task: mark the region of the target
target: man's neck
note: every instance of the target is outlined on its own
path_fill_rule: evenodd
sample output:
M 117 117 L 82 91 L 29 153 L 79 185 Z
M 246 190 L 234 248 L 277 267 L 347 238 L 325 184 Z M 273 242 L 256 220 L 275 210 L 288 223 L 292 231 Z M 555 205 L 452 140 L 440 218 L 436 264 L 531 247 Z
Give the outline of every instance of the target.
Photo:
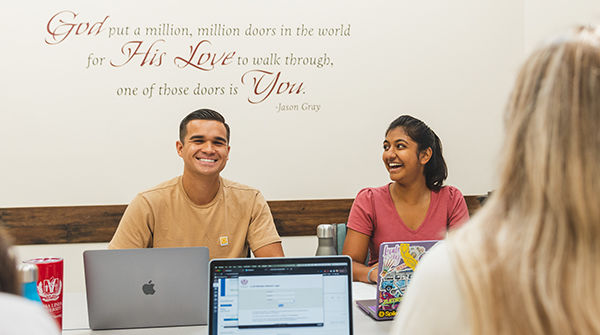
M 220 180 L 219 175 L 213 176 L 197 176 L 184 172 L 182 178 L 182 182 L 184 190 L 192 202 L 197 205 L 204 205 L 210 203 L 216 196 L 219 190 L 220 184 Z

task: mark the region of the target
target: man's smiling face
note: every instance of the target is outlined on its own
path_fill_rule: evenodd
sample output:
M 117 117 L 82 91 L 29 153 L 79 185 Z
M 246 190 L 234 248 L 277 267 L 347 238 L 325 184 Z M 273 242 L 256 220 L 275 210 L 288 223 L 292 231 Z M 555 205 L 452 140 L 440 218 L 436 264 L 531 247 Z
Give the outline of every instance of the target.
M 223 123 L 213 120 L 191 120 L 186 127 L 187 131 L 183 143 L 179 140 L 176 145 L 178 154 L 184 161 L 184 172 L 198 176 L 218 176 L 225 166 L 227 161 L 230 148 L 227 139 L 227 132 Z

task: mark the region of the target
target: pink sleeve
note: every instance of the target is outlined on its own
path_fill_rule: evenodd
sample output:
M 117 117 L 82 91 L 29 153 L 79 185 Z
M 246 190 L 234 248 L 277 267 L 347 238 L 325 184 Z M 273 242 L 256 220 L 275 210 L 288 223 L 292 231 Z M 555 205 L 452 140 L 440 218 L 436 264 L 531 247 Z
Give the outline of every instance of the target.
M 469 215 L 467 206 L 464 198 L 462 194 L 458 189 L 453 187 L 449 187 L 450 198 L 450 202 L 448 220 L 448 228 L 451 229 L 457 228 L 469 220 Z
M 351 229 L 369 236 L 372 236 L 374 228 L 374 214 L 372 200 L 372 190 L 367 188 L 360 191 L 357 195 L 354 201 L 348 218 L 347 227 Z

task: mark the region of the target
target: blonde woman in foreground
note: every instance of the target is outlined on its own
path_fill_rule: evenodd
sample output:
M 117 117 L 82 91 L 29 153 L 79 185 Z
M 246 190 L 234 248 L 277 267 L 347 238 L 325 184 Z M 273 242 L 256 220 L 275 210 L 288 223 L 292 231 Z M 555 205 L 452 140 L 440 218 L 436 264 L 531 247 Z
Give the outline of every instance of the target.
M 452 234 L 448 241 L 433 249 L 419 266 L 394 324 L 393 334 L 600 334 L 600 206 L 597 201 L 600 190 L 600 29 L 593 27 L 580 27 L 570 34 L 534 52 L 524 64 L 519 74 L 506 110 L 506 133 L 499 186 L 486 205 L 470 223 Z

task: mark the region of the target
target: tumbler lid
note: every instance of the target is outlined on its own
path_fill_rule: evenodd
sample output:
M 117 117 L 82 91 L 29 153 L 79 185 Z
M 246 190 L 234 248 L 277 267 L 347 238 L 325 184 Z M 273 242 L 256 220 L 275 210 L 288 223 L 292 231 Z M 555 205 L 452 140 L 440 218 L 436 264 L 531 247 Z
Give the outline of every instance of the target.
M 36 265 L 30 263 L 26 263 L 24 262 L 19 265 L 19 270 L 21 277 L 21 282 L 24 283 L 33 282 L 37 282 L 38 278 L 38 269 Z
M 333 225 L 329 224 L 321 224 L 317 226 L 317 237 L 320 238 L 332 238 L 334 234 L 333 229 Z

